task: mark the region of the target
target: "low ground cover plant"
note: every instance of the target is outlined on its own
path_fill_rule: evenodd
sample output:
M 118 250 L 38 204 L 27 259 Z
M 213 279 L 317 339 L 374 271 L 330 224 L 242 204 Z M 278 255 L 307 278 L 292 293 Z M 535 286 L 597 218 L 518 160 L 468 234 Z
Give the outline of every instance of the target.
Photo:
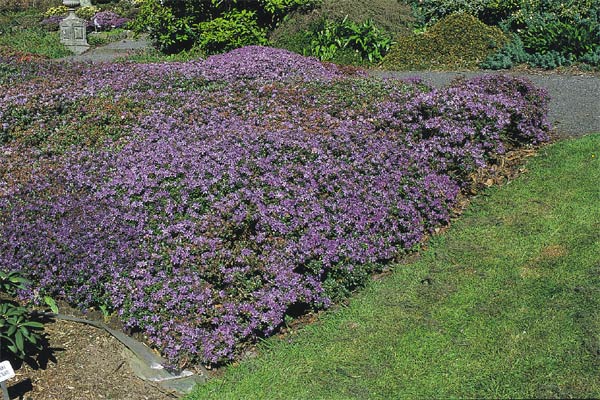
M 28 298 L 62 298 L 81 308 L 96 307 L 116 313 L 130 329 L 140 331 L 176 365 L 192 362 L 219 363 L 232 358 L 247 343 L 274 332 L 296 310 L 325 307 L 363 284 L 368 275 L 418 245 L 433 229 L 448 222 L 459 193 L 471 173 L 487 166 L 510 147 L 540 143 L 547 139 L 547 95 L 525 80 L 493 75 L 455 83 L 446 89 L 434 90 L 420 84 L 370 78 L 359 72 L 349 77 L 338 67 L 280 49 L 252 46 L 188 63 L 71 65 L 52 63 L 28 64 L 4 55 L 0 65 L 6 65 L 0 100 L 1 147 L 0 174 L 0 266 L 24 273 L 34 284 Z

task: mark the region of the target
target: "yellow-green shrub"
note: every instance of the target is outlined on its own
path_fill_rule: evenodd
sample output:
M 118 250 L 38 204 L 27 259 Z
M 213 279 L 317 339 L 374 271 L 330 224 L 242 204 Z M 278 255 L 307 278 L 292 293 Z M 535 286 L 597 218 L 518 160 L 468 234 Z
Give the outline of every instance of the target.
M 91 20 L 94 15 L 100 11 L 101 11 L 101 9 L 97 7 L 93 6 L 84 6 L 86 7 L 81 7 L 76 10 L 76 15 L 80 18 L 87 20 Z
M 424 33 L 399 37 L 394 45 L 382 62 L 382 68 L 394 70 L 419 69 L 474 69 L 491 54 L 496 52 L 510 41 L 507 37 L 498 27 L 490 27 L 471 15 L 460 13 L 445 17 Z
M 54 16 L 58 16 L 65 15 L 68 13 L 68 9 L 66 6 L 62 5 L 61 6 L 53 7 L 49 8 L 48 10 L 44 12 L 44 17 L 47 18 Z

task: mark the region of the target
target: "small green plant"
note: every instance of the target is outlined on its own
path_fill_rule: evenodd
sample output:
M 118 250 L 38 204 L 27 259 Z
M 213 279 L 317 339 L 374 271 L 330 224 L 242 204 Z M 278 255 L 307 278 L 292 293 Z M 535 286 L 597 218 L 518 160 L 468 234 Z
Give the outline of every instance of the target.
M 44 296 L 44 298 L 43 299 L 45 304 L 50 308 L 53 313 L 57 314 L 59 311 L 59 310 L 58 306 L 55 300 L 50 296 Z
M 10 301 L 3 299 L 0 305 L 0 345 L 7 348 L 11 353 L 20 358 L 24 358 L 27 354 L 28 349 L 32 346 L 38 350 L 41 350 L 41 337 L 38 332 L 44 328 L 43 324 L 39 322 L 30 320 L 29 310 Z M 15 271 L 5 272 L 0 270 L 0 291 L 4 294 L 13 296 L 19 290 L 25 289 L 29 282 L 21 274 Z
M 8 272 L 0 271 L 0 291 L 10 295 L 16 294 L 17 290 L 26 288 L 24 287 L 28 282 L 27 278 L 22 277 L 19 273 L 14 271 Z

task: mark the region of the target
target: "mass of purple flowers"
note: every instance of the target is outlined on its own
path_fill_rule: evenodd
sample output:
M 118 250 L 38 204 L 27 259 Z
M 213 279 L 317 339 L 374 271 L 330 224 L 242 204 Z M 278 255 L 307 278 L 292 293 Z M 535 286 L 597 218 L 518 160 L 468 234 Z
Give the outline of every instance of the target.
M 547 141 L 547 95 L 521 78 L 487 76 L 456 82 L 446 89 L 433 90 L 420 84 L 345 75 L 337 69 L 286 51 L 254 46 L 190 63 L 160 64 L 40 65 L 35 79 L 15 80 L 0 91 L 0 158 L 0 195 L 0 269 L 23 271 L 35 284 L 26 295 L 34 299 L 46 295 L 63 298 L 82 308 L 103 306 L 117 313 L 128 328 L 140 331 L 173 362 L 217 363 L 234 357 L 241 345 L 276 331 L 292 308 L 324 308 L 362 283 L 373 272 L 415 246 L 436 227 L 447 223 L 460 191 L 471 173 L 490 164 L 509 148 Z M 107 136 L 91 144 L 73 140 L 90 134 Z M 14 60 L 0 60 L 18 66 Z
M 130 21 L 129 19 L 123 17 L 112 11 L 100 11 L 93 16 L 89 22 L 89 26 L 98 30 L 110 30 L 116 28 L 120 28 Z

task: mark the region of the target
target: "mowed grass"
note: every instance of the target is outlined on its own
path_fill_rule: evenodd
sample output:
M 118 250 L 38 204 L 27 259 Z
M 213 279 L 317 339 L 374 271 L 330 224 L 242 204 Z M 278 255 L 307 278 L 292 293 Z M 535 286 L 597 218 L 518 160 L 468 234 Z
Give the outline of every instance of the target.
M 537 157 L 528 164 L 526 173 L 510 184 L 492 189 L 475 199 L 465 214 L 444 234 L 433 238 L 416 262 L 398 265 L 391 276 L 373 282 L 345 306 L 324 314 L 319 321 L 283 339 L 270 339 L 261 344 L 259 356 L 228 368 L 222 377 L 198 388 L 188 399 L 302 399 L 481 398 L 600 398 L 600 133 L 579 139 L 560 142 L 542 149 Z

